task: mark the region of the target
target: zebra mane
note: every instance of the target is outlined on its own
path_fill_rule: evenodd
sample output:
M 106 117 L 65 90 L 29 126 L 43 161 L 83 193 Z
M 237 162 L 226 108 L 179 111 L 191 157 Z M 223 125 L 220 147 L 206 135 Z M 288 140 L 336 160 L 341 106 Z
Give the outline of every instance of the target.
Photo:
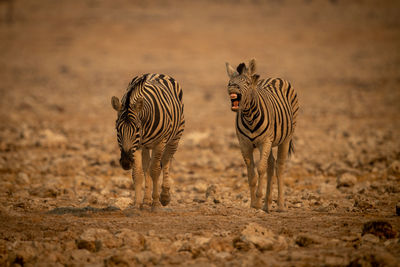
M 125 109 L 128 110 L 130 106 L 130 101 L 132 93 L 138 88 L 142 87 L 143 84 L 147 79 L 148 74 L 145 74 L 139 77 L 137 75 L 130 83 L 128 93 L 127 91 L 124 105 L 125 103 Z
M 246 68 L 246 67 L 245 63 L 240 63 L 237 67 L 237 72 L 241 75 Z

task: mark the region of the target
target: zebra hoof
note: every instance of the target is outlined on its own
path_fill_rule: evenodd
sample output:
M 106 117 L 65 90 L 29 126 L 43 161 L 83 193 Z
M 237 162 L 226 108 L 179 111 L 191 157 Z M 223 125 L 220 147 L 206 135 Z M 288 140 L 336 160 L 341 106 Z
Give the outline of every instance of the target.
M 158 202 L 154 201 L 152 204 L 151 211 L 153 212 L 157 212 L 161 210 L 161 206 L 160 202 L 156 201 Z
M 277 212 L 287 212 L 287 208 L 283 206 L 284 207 L 278 207 Z
M 259 200 L 255 201 L 252 203 L 251 202 L 251 207 L 257 209 L 261 209 L 261 201 L 257 201 Z
M 164 193 L 162 192 L 160 196 L 160 201 L 163 206 L 165 206 L 169 204 L 171 199 L 170 194 L 169 192 Z
M 269 213 L 269 207 L 268 206 L 264 206 L 262 209 L 265 213 Z
M 149 211 L 152 209 L 151 205 L 147 203 L 143 203 L 140 207 L 140 210 Z

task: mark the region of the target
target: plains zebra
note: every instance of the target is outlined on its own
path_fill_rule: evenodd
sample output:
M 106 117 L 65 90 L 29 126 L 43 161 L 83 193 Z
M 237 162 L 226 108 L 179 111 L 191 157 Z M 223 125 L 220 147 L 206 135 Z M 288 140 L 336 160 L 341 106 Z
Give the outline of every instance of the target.
M 259 80 L 259 76 L 255 72 L 256 67 L 254 58 L 249 63 L 249 68 L 243 63 L 239 64 L 236 70 L 226 63 L 227 72 L 229 77 L 228 91 L 231 101 L 231 110 L 237 112 L 236 121 L 236 130 L 243 158 L 247 167 L 248 175 L 248 180 L 251 196 L 251 206 L 257 209 L 261 209 L 261 200 L 265 186 L 266 188 L 266 193 L 263 210 L 268 212 L 271 199 L 272 178 L 274 174 L 275 166 L 277 163 L 276 173 L 278 184 L 278 211 L 284 211 L 285 207 L 283 193 L 283 180 L 282 176 L 284 165 L 286 158 L 293 150 L 293 145 L 292 138 L 296 124 L 296 120 L 299 107 L 297 95 L 290 83 L 280 78 L 271 78 L 263 80 Z M 258 186 L 257 183 L 257 175 L 254 170 L 255 166 L 253 158 L 253 152 L 254 148 L 258 148 L 260 152 L 260 160 L 257 167 L 258 177 Z M 271 148 L 278 146 L 277 160 L 276 163 Z M 266 187 L 266 172 L 268 178 Z
M 133 78 L 127 89 L 121 101 L 114 95 L 111 100 L 112 106 L 119 113 L 116 122 L 117 138 L 121 153 L 120 163 L 123 169 L 127 170 L 132 169 L 132 174 L 135 190 L 135 207 L 140 207 L 144 204 L 157 208 L 161 204 L 165 206 L 170 202 L 170 190 L 169 171 L 170 161 L 177 149 L 180 138 L 184 130 L 185 121 L 183 113 L 184 107 L 182 98 L 183 94 L 181 87 L 173 78 L 162 74 L 147 74 Z M 162 189 L 161 195 L 159 194 L 158 181 L 162 169 L 163 174 Z M 144 199 L 142 195 L 143 173 L 145 178 L 145 188 Z M 150 150 L 152 150 L 150 158 Z

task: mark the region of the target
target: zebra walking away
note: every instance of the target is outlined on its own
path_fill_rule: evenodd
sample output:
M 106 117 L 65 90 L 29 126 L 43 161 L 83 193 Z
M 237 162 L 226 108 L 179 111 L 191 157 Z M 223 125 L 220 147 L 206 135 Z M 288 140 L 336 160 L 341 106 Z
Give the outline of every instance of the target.
M 294 151 L 293 141 L 292 139 L 296 124 L 296 120 L 299 107 L 297 95 L 290 83 L 280 78 L 271 78 L 260 80 L 258 74 L 256 74 L 256 64 L 254 59 L 251 59 L 247 67 L 244 63 L 239 64 L 236 70 L 226 62 L 227 73 L 229 77 L 228 92 L 231 102 L 231 110 L 237 112 L 236 121 L 236 130 L 243 158 L 247 167 L 248 176 L 251 198 L 251 207 L 260 209 L 264 188 L 266 188 L 265 201 L 262 209 L 268 213 L 271 200 L 272 177 L 275 171 L 278 183 L 278 211 L 285 211 L 285 206 L 283 192 L 283 179 L 282 175 L 286 158 Z M 257 147 L 260 153 L 260 159 L 255 173 L 255 164 L 253 158 L 253 150 Z M 278 147 L 277 158 L 276 162 L 271 149 L 276 146 Z
M 120 163 L 123 169 L 127 170 L 132 169 L 132 175 L 135 191 L 135 208 L 141 208 L 145 205 L 150 206 L 154 209 L 160 206 L 160 202 L 164 206 L 170 202 L 170 190 L 169 172 L 170 162 L 177 149 L 180 138 L 184 130 L 185 119 L 183 114 L 184 108 L 182 97 L 183 93 L 181 87 L 173 78 L 162 74 L 147 74 L 133 78 L 130 83 L 121 101 L 114 95 L 111 100 L 112 106 L 118 113 L 116 122 L 117 138 L 121 154 Z M 163 176 L 161 196 L 159 193 L 158 181 L 162 169 Z M 145 181 L 145 190 L 143 199 L 143 177 Z

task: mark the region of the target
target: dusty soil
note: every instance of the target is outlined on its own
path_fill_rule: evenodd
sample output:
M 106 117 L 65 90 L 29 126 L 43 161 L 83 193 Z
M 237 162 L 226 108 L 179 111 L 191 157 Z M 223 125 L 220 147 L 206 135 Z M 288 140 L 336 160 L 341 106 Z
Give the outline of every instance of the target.
M 396 266 L 400 260 L 400 219 L 396 206 L 400 201 L 400 26 L 398 1 L 198 1 L 192 4 L 169 1 L 103 1 L 99 0 L 69 1 L 34 1 L 20 0 L 15 2 L 13 23 L 5 20 L 6 4 L 0 3 L 0 265 L 51 265 L 98 265 L 267 266 L 322 266 Z M 290 80 L 298 91 L 301 108 L 295 140 L 296 154 L 288 161 L 285 180 L 285 194 L 288 211 L 266 213 L 249 208 L 249 192 L 245 169 L 234 132 L 234 119 L 226 89 L 225 61 L 236 64 L 255 56 L 261 77 L 280 77 Z M 114 127 L 116 116 L 110 105 L 111 95 L 121 96 L 133 76 L 150 72 L 170 74 L 183 86 L 187 127 L 172 166 L 173 186 L 172 203 L 160 212 L 130 210 L 134 194 L 129 173 L 118 166 L 119 154 Z

